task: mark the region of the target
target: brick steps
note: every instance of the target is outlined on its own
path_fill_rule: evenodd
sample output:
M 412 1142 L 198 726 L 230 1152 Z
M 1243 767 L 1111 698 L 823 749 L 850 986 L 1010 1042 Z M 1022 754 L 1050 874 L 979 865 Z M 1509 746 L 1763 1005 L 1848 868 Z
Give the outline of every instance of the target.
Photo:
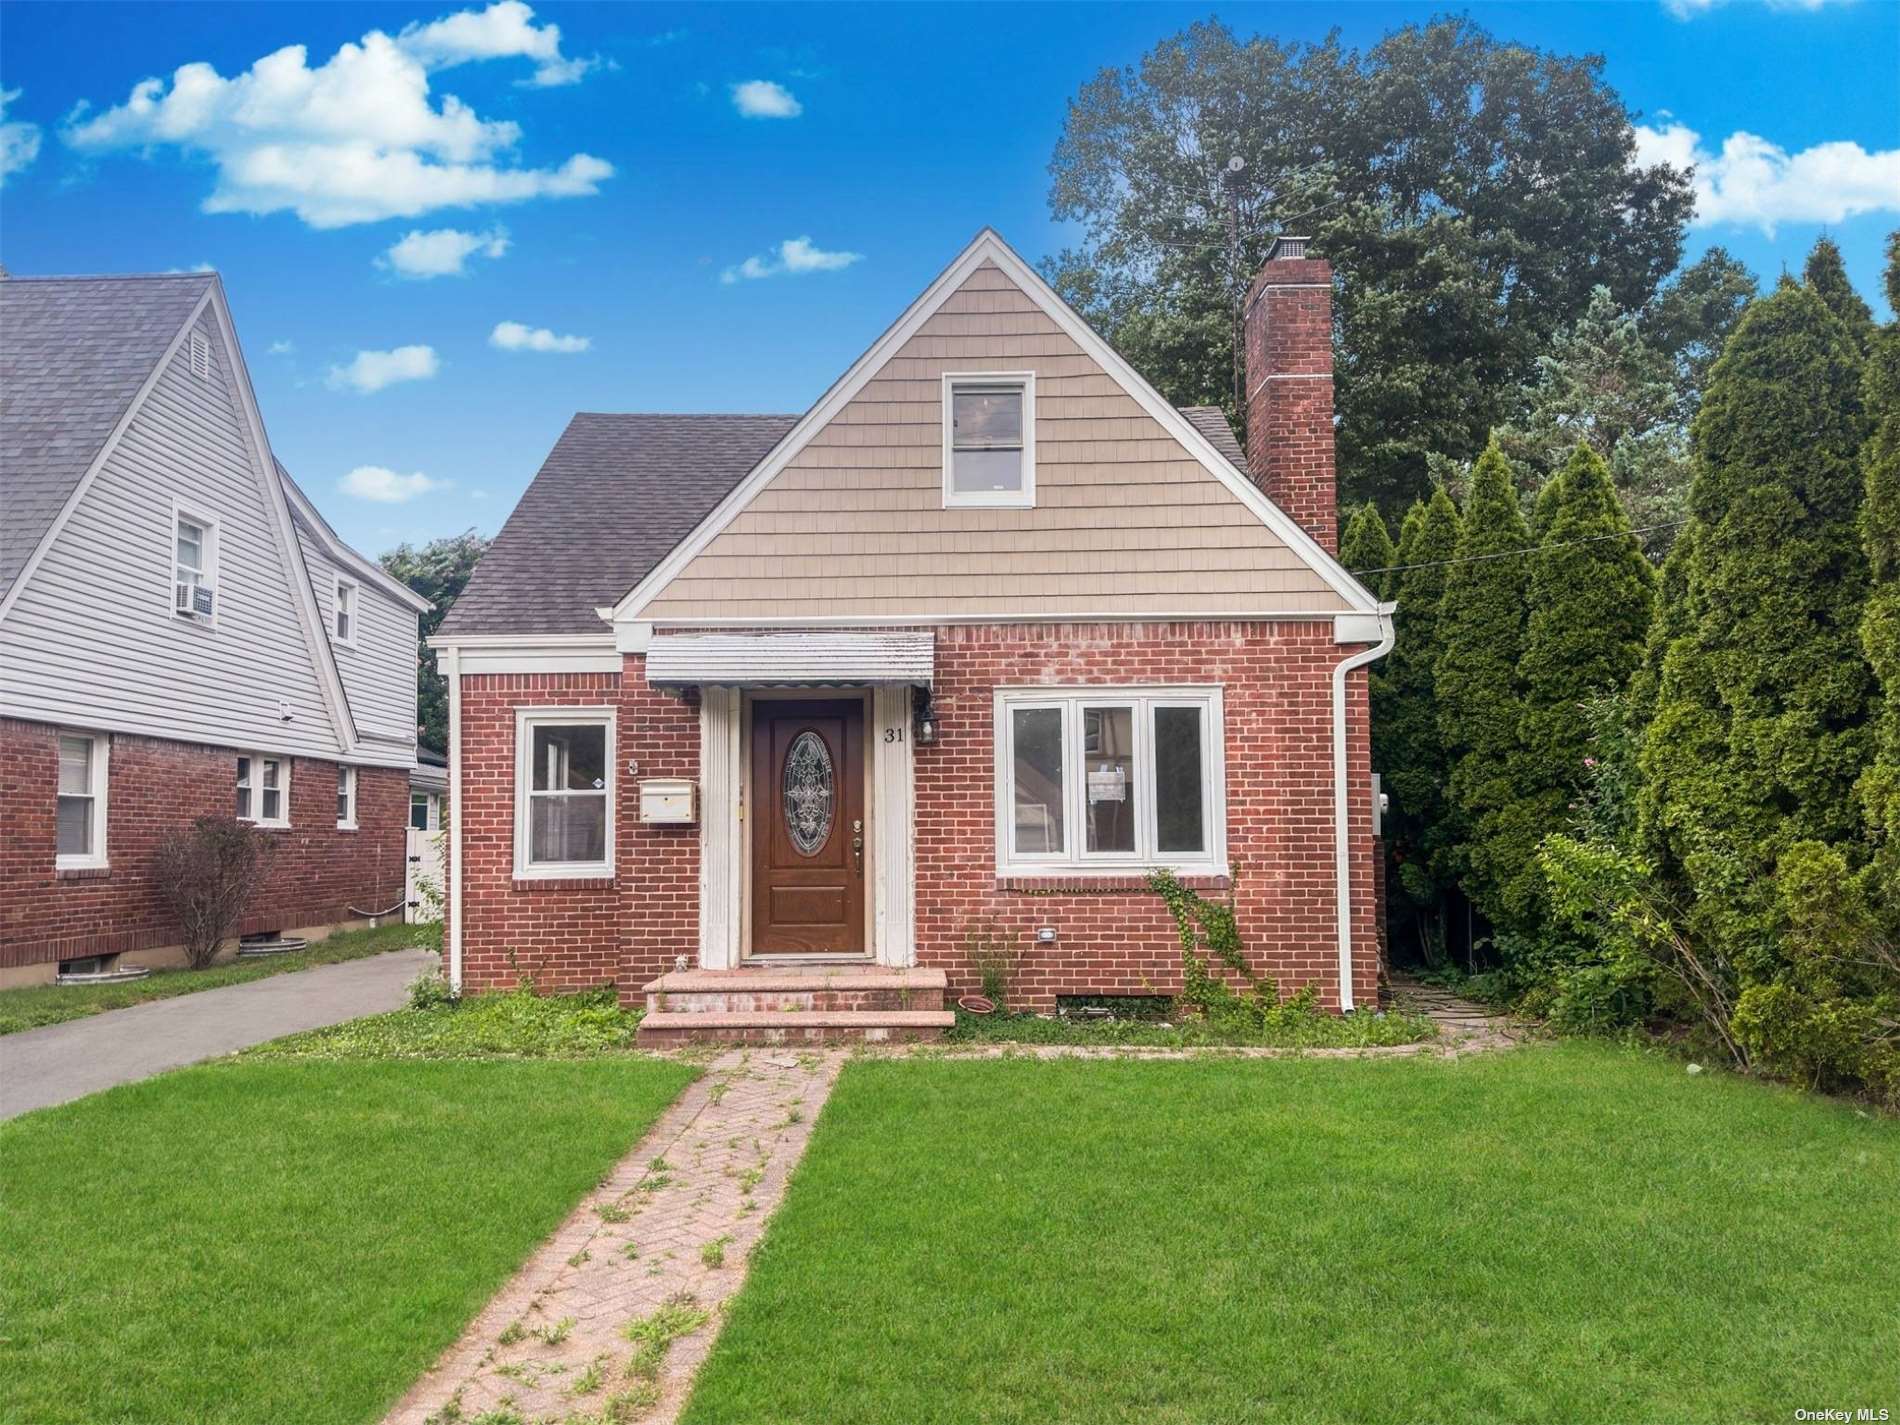
M 943 1010 L 860 1010 L 852 1011 L 707 1011 L 685 1012 L 653 1011 L 644 1016 L 637 1032 L 637 1043 L 646 1048 L 705 1041 L 770 1043 L 811 1042 L 859 1039 L 869 1042 L 914 1041 L 937 1038 L 956 1021 L 954 1012 Z
M 954 1022 L 954 1014 L 944 1009 L 947 978 L 942 969 L 894 969 L 873 966 L 811 967 L 749 967 L 726 971 L 683 971 L 664 975 L 642 987 L 647 1012 L 637 1035 L 640 1044 L 657 1045 L 698 1041 L 775 1042 L 849 1039 L 876 1040 L 935 1038 Z

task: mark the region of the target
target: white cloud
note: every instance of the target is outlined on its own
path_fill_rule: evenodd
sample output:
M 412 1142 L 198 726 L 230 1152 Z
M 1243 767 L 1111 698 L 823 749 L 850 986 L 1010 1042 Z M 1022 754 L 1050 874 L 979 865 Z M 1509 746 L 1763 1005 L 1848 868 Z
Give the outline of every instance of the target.
M 435 350 L 427 345 L 410 345 L 387 351 L 363 350 L 347 365 L 331 367 L 326 383 L 334 389 L 351 388 L 362 394 L 370 394 L 396 383 L 433 378 L 441 366 Z
M 354 468 L 338 480 L 338 488 L 347 495 L 379 503 L 403 503 L 424 494 L 449 488 L 452 482 L 435 479 L 419 472 L 405 476 L 383 467 L 365 465 Z
M 180 66 L 170 78 L 141 80 L 122 105 L 91 115 L 82 103 L 63 130 L 66 141 L 81 152 L 146 151 L 168 146 L 211 159 L 218 177 L 203 211 L 264 214 L 290 210 L 312 227 L 329 228 L 454 208 L 590 195 L 614 172 L 608 162 L 580 152 L 554 167 L 530 168 L 506 160 L 521 142 L 520 125 L 508 120 L 485 121 L 453 94 L 431 98 L 427 54 L 436 66 L 486 56 L 470 43 L 457 52 L 440 38 L 413 50 L 403 41 L 373 30 L 312 69 L 304 45 L 284 46 L 230 79 L 202 61 Z
M 739 114 L 748 118 L 793 118 L 802 114 L 802 105 L 789 90 L 774 82 L 763 80 L 753 80 L 731 85 L 732 101 Z
M 535 26 L 531 7 L 519 0 L 499 0 L 484 10 L 458 12 L 427 24 L 411 23 L 398 34 L 396 42 L 430 69 L 445 68 L 472 61 L 517 57 L 533 58 L 538 66 L 531 79 L 523 82 L 535 87 L 555 87 L 576 83 L 590 71 L 603 65 L 601 58 L 567 58 L 560 53 L 560 27 L 551 23 Z
M 448 229 L 409 232 L 377 259 L 377 265 L 389 268 L 402 277 L 423 280 L 445 275 L 462 276 L 467 274 L 466 259 L 478 255 L 492 259 L 503 257 L 511 244 L 505 228 L 496 227 L 479 233 Z
M 531 328 L 520 322 L 504 321 L 495 325 L 489 339 L 491 345 L 500 350 L 563 353 L 585 352 L 591 345 L 591 338 L 574 335 L 558 335 L 546 328 Z
M 5 121 L 6 107 L 21 96 L 21 89 L 7 90 L 0 87 L 0 186 L 4 186 L 6 177 L 27 167 L 37 158 L 43 137 L 39 125 L 23 120 Z
M 814 246 L 809 237 L 802 236 L 781 242 L 774 256 L 752 256 L 722 272 L 721 281 L 726 284 L 781 275 L 799 275 L 816 272 L 841 270 L 863 259 L 863 254 L 846 251 L 823 251 Z
M 268 355 L 278 356 L 294 354 L 295 350 L 294 343 L 287 339 L 272 342 L 268 349 Z
M 1728 4 L 1731 0 L 1662 0 L 1663 8 L 1676 19 L 1683 20 L 1692 19 Z M 1815 12 L 1835 3 L 1846 4 L 1856 3 L 1856 0 L 1763 0 L 1764 7 L 1772 11 L 1789 12 Z
M 1668 119 L 1661 128 L 1636 125 L 1636 161 L 1645 166 L 1661 162 L 1694 169 L 1697 227 L 1726 223 L 1758 227 L 1772 238 L 1779 222 L 1838 222 L 1863 212 L 1900 211 L 1900 149 L 1870 152 L 1852 141 L 1825 142 L 1793 153 L 1754 134 L 1738 130 L 1723 140 L 1719 153 L 1706 148 L 1700 134 L 1681 123 Z

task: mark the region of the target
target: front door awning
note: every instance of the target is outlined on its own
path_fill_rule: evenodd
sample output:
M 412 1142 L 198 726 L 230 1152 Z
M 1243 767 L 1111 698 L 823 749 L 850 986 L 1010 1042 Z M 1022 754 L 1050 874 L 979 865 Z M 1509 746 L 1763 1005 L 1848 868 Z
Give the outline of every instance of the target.
M 646 654 L 647 682 L 660 688 L 700 685 L 743 687 L 904 685 L 931 686 L 934 666 L 934 635 L 928 631 L 808 631 L 779 633 L 704 633 L 664 634 L 653 637 Z

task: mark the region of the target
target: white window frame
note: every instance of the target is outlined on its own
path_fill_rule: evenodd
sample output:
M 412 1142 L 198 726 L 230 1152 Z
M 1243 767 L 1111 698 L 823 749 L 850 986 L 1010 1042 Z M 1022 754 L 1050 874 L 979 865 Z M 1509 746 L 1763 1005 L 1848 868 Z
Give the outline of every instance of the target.
M 994 765 L 996 874 L 1007 877 L 1121 875 L 1166 868 L 1181 874 L 1227 876 L 1223 693 L 1218 685 L 1122 685 L 1102 684 L 997 688 L 994 694 Z M 1086 781 L 1083 745 L 1084 709 L 1096 707 L 1131 707 L 1135 725 L 1134 791 L 1137 797 L 1136 843 L 1133 852 L 1085 851 Z M 1013 713 L 1038 708 L 1059 708 L 1063 719 L 1063 847 L 1059 852 L 1019 854 L 1014 849 L 1014 796 Z M 1158 836 L 1153 712 L 1166 707 L 1194 707 L 1203 712 L 1203 852 L 1195 856 L 1157 851 Z
M 359 586 L 356 580 L 337 574 L 335 578 L 331 611 L 331 638 L 333 643 L 352 648 L 356 647 L 361 605 Z M 341 623 L 347 617 L 347 632 L 341 631 Z M 347 609 L 345 604 L 347 592 Z
M 220 535 L 219 520 L 200 509 L 173 498 L 171 505 L 171 519 L 167 533 L 168 604 L 173 618 L 198 627 L 217 627 L 222 609 L 223 596 L 219 575 Z M 182 611 L 177 606 L 176 592 L 181 566 L 176 555 L 180 522 L 189 522 L 201 529 L 201 567 L 197 572 L 197 583 L 212 590 L 212 612 L 208 616 Z
M 340 812 L 346 811 L 347 815 L 339 815 L 337 823 L 338 830 L 353 831 L 358 830 L 358 768 L 344 764 L 338 764 L 338 781 L 337 792 Z
M 614 874 L 615 838 L 618 769 L 616 709 L 600 705 L 570 707 L 520 707 L 515 710 L 514 877 L 521 880 L 547 880 L 611 878 Z M 604 860 L 594 862 L 529 862 L 531 816 L 533 731 L 539 726 L 570 726 L 599 725 L 605 729 L 604 765 L 605 801 Z
M 267 829 L 288 829 L 290 823 L 291 757 L 250 751 L 240 751 L 235 754 L 234 773 L 236 789 L 250 791 L 249 804 L 250 814 L 239 813 L 236 819 Z M 264 791 L 264 766 L 267 762 L 277 764 L 279 773 L 280 809 L 280 817 L 266 819 L 262 814 Z M 236 763 L 246 758 L 250 759 L 249 780 L 245 780 L 244 769 Z
M 56 744 L 55 809 L 60 798 L 68 795 L 89 797 L 93 804 L 92 843 L 84 853 L 55 853 L 56 870 L 104 869 L 109 866 L 107 832 L 110 738 L 105 734 L 61 729 Z M 82 740 L 91 743 L 88 791 L 84 794 L 60 792 L 58 782 L 58 743 L 67 739 Z
M 410 796 L 409 817 L 408 824 L 411 829 L 433 834 L 440 830 L 439 794 L 431 791 L 421 790 L 412 790 Z M 422 798 L 424 805 L 424 824 L 420 827 L 416 827 L 413 819 L 416 800 Z
M 944 508 L 1032 508 L 1035 504 L 1036 453 L 1035 448 L 1035 373 L 1031 371 L 1004 371 L 1000 372 L 945 372 L 942 377 L 942 491 Z M 1023 396 L 1022 488 L 1016 491 L 958 492 L 954 487 L 954 443 L 953 394 L 959 386 L 1020 385 Z

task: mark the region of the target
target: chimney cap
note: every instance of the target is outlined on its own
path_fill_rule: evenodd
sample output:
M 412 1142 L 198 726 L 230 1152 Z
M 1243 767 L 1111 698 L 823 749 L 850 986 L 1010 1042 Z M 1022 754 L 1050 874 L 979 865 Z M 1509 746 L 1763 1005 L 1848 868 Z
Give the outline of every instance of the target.
M 1267 261 L 1292 260 L 1303 259 L 1306 255 L 1306 248 L 1310 238 L 1303 236 L 1282 235 L 1275 237 L 1267 255 Z

